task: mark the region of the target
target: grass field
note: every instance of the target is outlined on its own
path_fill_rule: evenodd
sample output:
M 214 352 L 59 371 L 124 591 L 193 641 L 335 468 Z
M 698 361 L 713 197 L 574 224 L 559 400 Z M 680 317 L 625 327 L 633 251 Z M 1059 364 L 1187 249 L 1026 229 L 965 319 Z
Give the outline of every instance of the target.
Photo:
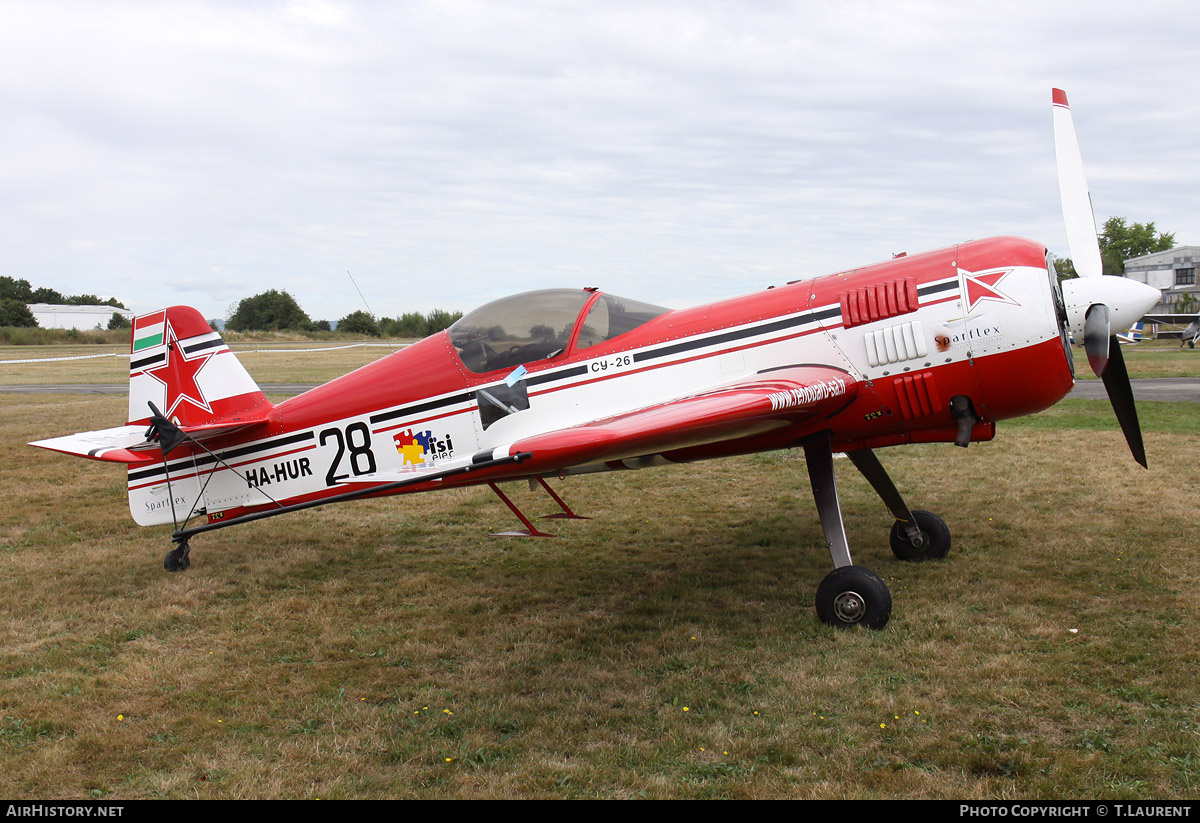
M 1147 378 L 1180 377 L 1195 377 L 1200 375 L 1200 350 L 1181 348 L 1178 341 L 1162 339 L 1145 341 L 1136 345 L 1126 345 L 1121 348 L 1131 376 Z M 1077 379 L 1097 379 L 1090 369 L 1086 356 L 1077 346 L 1074 350 L 1076 369 Z
M 885 576 L 896 600 L 892 621 L 883 632 L 833 631 L 815 619 L 812 595 L 829 565 L 802 460 L 793 452 L 565 481 L 555 485 L 591 521 L 553 522 L 559 539 L 503 539 L 487 535 L 515 523 L 486 487 L 319 509 L 199 537 L 184 575 L 162 571 L 169 529 L 139 529 L 129 520 L 120 470 L 26 448 L 27 440 L 121 422 L 124 397 L 0 395 L 0 677 L 0 795 L 16 798 L 650 797 L 655 798 L 1195 798 L 1200 792 L 1199 526 L 1192 498 L 1200 480 L 1200 410 L 1190 404 L 1142 403 L 1151 472 L 1136 468 L 1104 402 L 1067 401 L 1041 415 L 1002 425 L 994 443 L 885 450 L 880 455 L 913 506 L 941 513 L 955 535 L 951 556 L 941 563 L 900 564 L 885 546 L 890 519 L 863 479 L 839 461 L 839 483 L 856 560 Z M 246 359 L 263 383 L 299 365 Z M 520 483 L 507 490 L 531 510 L 550 510 Z

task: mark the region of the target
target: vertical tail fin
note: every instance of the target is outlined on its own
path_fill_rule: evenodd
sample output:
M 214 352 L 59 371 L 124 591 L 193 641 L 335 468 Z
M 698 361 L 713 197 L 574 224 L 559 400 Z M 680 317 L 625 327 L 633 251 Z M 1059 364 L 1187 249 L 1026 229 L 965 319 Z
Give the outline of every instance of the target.
M 150 424 L 151 405 L 181 430 L 198 440 L 230 434 L 248 425 L 264 423 L 273 407 L 243 366 L 198 311 L 188 307 L 172 307 L 135 318 L 131 338 L 129 427 Z M 209 506 L 216 494 L 224 504 L 246 491 L 236 483 L 231 486 L 210 483 L 205 471 L 175 452 L 175 465 L 169 466 L 169 460 L 129 467 L 128 482 L 129 509 L 138 525 L 177 524 Z
M 1144 322 L 1139 320 L 1138 322 L 1134 323 L 1126 333 L 1122 335 L 1117 335 L 1120 342 L 1128 344 L 1134 344 L 1142 342 L 1144 330 Z
M 132 330 L 128 424 L 137 425 L 149 423 L 151 402 L 169 419 L 184 427 L 231 423 L 261 419 L 273 406 L 219 335 L 211 329 L 200 313 L 193 308 L 176 306 L 134 318 Z

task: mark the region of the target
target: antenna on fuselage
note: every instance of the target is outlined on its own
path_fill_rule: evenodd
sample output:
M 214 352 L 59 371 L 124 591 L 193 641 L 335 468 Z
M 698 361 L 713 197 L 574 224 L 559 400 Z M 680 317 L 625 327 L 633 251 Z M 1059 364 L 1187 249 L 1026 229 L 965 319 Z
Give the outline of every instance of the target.
M 374 312 L 372 311 L 361 290 L 358 286 L 350 271 L 347 268 L 346 272 L 360 298 L 364 304 L 368 314 L 378 327 L 378 319 Z M 391 341 L 385 341 L 391 351 L 395 351 L 390 342 Z

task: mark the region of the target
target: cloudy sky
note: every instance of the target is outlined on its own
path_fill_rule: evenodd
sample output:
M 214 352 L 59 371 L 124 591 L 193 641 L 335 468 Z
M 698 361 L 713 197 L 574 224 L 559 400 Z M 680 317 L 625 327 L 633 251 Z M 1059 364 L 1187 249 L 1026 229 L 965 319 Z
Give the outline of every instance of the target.
M 466 310 L 503 294 L 553 286 L 590 286 L 670 306 L 690 305 L 973 238 L 1008 233 L 1034 237 L 1066 256 L 1055 178 L 1049 90 L 1056 85 L 1069 91 L 1098 220 L 1117 214 L 1176 232 L 1179 243 L 1200 243 L 1200 12 L 1188 2 L 805 2 L 451 0 L 370 2 L 240 0 L 197 2 L 0 2 L 0 273 L 63 291 L 116 296 L 138 311 L 181 302 L 220 318 L 241 298 L 269 288 L 289 290 L 313 318 L 336 319 L 363 306 L 349 271 L 377 316 L 441 308 Z

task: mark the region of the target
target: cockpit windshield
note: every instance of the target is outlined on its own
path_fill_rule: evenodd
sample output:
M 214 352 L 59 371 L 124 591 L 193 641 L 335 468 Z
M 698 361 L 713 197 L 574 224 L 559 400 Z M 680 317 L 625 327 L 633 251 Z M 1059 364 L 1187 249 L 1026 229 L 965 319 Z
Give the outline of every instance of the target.
M 466 367 L 476 373 L 494 371 L 552 357 L 565 351 L 579 315 L 592 293 L 584 290 L 557 289 L 530 292 L 496 300 L 469 313 L 453 324 L 449 330 L 451 340 Z
M 634 329 L 654 318 L 666 313 L 668 309 L 603 293 L 598 300 L 592 305 L 584 322 L 576 343 L 577 348 L 583 349 L 609 340 Z
M 465 366 L 474 373 L 485 373 L 554 357 L 564 352 L 570 343 L 582 311 L 595 294 L 594 290 L 574 289 L 553 289 L 525 293 L 491 302 L 465 315 L 448 329 L 450 338 Z M 620 335 L 667 311 L 663 308 L 604 294 L 589 309 L 576 343 L 577 348 L 586 348 Z

